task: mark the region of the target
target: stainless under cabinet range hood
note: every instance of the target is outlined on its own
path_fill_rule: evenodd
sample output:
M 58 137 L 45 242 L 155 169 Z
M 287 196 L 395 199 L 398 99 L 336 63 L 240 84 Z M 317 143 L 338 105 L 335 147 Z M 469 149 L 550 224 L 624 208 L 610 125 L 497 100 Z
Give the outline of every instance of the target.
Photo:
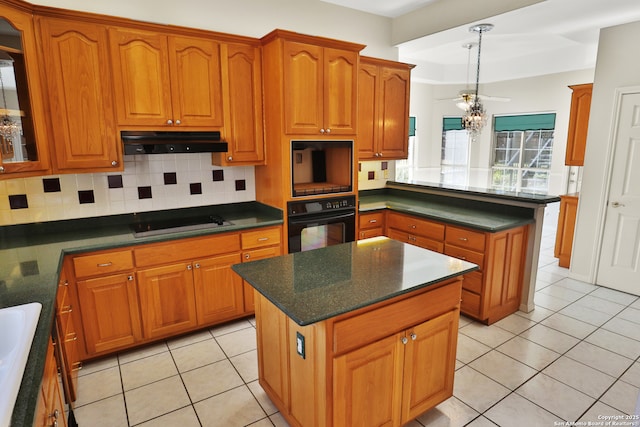
M 228 143 L 221 140 L 221 135 L 219 131 L 122 131 L 121 136 L 124 148 L 124 155 L 138 154 L 192 153 L 221 152 L 227 152 L 228 148 Z

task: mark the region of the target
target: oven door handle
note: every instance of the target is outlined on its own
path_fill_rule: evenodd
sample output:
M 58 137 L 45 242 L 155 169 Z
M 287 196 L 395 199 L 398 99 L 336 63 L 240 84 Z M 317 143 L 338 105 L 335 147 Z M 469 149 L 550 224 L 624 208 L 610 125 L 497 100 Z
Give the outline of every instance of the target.
M 343 219 L 347 219 L 355 216 L 355 212 L 350 212 L 339 215 L 330 214 L 306 215 L 302 218 L 289 218 L 289 225 L 302 225 L 307 224 L 311 222 L 317 222 L 325 220 L 331 220 L 331 222 L 335 222 Z

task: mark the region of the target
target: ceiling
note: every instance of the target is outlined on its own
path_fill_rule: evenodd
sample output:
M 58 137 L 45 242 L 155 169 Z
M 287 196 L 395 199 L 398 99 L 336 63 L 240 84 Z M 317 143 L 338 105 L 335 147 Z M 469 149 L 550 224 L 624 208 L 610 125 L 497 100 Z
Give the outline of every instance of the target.
M 477 61 L 477 48 L 473 48 L 469 64 L 467 49 L 462 46 L 467 43 L 478 41 L 478 33 L 469 32 L 470 25 L 485 22 L 493 24 L 495 28 L 483 35 L 482 41 L 480 82 L 502 81 L 575 70 L 591 69 L 595 67 L 599 29 L 640 20 L 640 2 L 636 0 L 546 0 L 523 8 L 482 19 L 399 44 L 399 60 L 418 65 L 411 74 L 415 80 L 435 84 L 467 83 L 470 68 L 471 81 L 475 80 L 475 65 Z M 322 0 L 327 2 L 399 20 L 412 13 L 432 7 L 437 3 L 440 11 L 447 0 Z

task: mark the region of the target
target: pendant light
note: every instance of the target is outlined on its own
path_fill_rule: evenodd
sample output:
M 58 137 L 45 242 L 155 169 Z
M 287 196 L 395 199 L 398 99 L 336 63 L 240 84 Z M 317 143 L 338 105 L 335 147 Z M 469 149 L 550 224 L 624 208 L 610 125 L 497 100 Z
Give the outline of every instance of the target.
M 469 30 L 471 32 L 476 32 L 479 34 L 478 47 L 478 53 L 476 79 L 475 92 L 473 95 L 473 100 L 462 120 L 462 127 L 467 130 L 473 142 L 477 137 L 486 123 L 487 119 L 485 108 L 480 101 L 478 94 L 479 94 L 479 86 L 480 64 L 481 53 L 482 35 L 483 33 L 491 30 L 495 26 L 486 23 L 472 26 Z

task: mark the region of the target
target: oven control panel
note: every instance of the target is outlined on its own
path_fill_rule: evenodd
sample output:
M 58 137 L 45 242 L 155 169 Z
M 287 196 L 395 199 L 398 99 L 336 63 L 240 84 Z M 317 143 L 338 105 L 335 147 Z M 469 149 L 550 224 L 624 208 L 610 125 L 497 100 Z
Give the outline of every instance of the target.
M 287 207 L 289 216 L 294 215 L 306 214 L 323 212 L 336 210 L 351 209 L 355 209 L 355 196 L 342 196 L 340 197 L 336 197 L 299 201 L 288 202 Z

